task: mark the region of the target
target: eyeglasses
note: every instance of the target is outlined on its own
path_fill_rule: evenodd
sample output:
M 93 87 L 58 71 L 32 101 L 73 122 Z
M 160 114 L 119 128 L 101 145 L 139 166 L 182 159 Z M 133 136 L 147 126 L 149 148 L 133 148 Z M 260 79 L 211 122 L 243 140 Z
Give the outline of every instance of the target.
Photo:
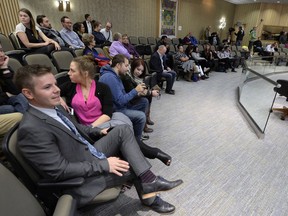
M 112 28 L 110 26 L 106 26 L 107 30 L 108 29 Z

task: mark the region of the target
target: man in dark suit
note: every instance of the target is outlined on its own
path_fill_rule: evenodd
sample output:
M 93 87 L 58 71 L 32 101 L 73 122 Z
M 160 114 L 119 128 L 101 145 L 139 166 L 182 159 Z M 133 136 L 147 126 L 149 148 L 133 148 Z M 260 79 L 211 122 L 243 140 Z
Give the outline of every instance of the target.
M 52 26 L 47 16 L 45 15 L 38 15 L 36 19 L 37 23 L 39 26 L 42 32 L 49 38 L 55 41 L 61 46 L 61 50 L 65 50 L 72 51 L 72 47 L 63 39 L 58 31 L 52 28 Z
M 85 21 L 83 21 L 83 24 L 85 29 L 85 33 L 87 33 L 92 34 L 93 30 L 92 22 L 91 24 L 92 19 L 90 15 L 91 14 L 85 14 Z
M 166 66 L 165 58 L 164 58 L 167 48 L 166 49 L 165 45 L 160 45 L 157 51 L 152 54 L 150 61 L 150 68 L 155 71 L 157 72 L 157 78 L 158 82 L 162 80 L 160 79 L 163 77 L 166 79 L 167 83 L 166 90 L 164 91 L 168 94 L 172 94 L 174 96 L 175 92 L 173 89 L 172 90 L 176 75 L 176 72 L 171 70 L 170 68 Z
M 57 86 L 55 78 L 49 67 L 37 65 L 28 65 L 19 69 L 15 75 L 14 80 L 16 85 L 28 99 L 30 106 L 28 110 L 24 115 L 19 127 L 18 136 L 18 143 L 20 150 L 24 157 L 39 173 L 43 177 L 56 181 L 79 177 L 85 177 L 84 185 L 64 191 L 72 195 L 77 201 L 79 206 L 83 206 L 90 203 L 96 195 L 108 188 L 121 185 L 129 179 L 133 179 L 137 186 L 137 191 L 143 204 L 160 213 L 169 213 L 175 210 L 174 206 L 162 200 L 156 193 L 161 190 L 169 190 L 181 184 L 183 180 L 172 181 L 168 181 L 161 177 L 156 177 L 150 169 L 151 165 L 144 157 L 139 147 L 129 126 L 124 125 L 115 127 L 109 132 L 105 129 L 94 128 L 81 125 L 71 120 L 68 114 L 59 105 L 61 101 L 60 94 L 60 90 Z M 92 139 L 96 139 L 97 136 L 99 140 L 94 143 Z M 123 159 L 119 157 L 122 155 Z

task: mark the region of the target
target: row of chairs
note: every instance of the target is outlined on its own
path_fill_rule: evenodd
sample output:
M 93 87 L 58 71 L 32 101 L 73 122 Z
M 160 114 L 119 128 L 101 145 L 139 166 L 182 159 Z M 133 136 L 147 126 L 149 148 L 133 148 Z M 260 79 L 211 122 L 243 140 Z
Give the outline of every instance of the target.
M 18 69 L 24 65 L 39 64 L 39 63 L 43 65 L 51 67 L 53 74 L 56 74 L 65 71 L 69 71 L 71 61 L 76 56 L 71 53 L 72 52 L 67 51 L 63 51 L 59 50 L 61 51 L 53 51 L 51 54 L 52 59 L 50 59 L 50 57 L 45 54 L 25 54 L 22 59 L 22 63 L 17 59 L 12 57 L 9 61 L 9 65 L 12 69 L 13 71 L 17 71 Z

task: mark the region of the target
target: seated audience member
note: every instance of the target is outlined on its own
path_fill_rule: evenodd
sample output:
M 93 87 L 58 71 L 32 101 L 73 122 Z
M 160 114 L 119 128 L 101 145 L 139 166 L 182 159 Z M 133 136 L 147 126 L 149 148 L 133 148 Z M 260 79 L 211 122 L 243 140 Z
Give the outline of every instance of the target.
M 23 156 L 43 178 L 55 181 L 59 181 L 77 177 L 81 177 L 85 178 L 84 184 L 80 186 L 67 189 L 63 189 L 63 193 L 72 195 L 76 200 L 78 207 L 87 205 L 100 193 L 107 188 L 120 186 L 128 180 L 134 180 L 138 191 L 139 196 L 143 204 L 148 206 L 153 210 L 160 213 L 169 213 L 175 210 L 174 206 L 164 201 L 155 194 L 159 191 L 167 191 L 181 184 L 183 180 L 168 181 L 161 177 L 156 177 L 154 173 L 150 170 L 151 166 L 142 153 L 129 126 L 124 125 L 116 126 L 109 132 L 105 129 L 94 128 L 81 125 L 72 120 L 62 107 L 58 106 L 60 103 L 60 90 L 57 86 L 55 78 L 50 69 L 44 66 L 36 65 L 26 65 L 15 73 L 15 82 L 17 86 L 27 98 L 31 105 L 28 110 L 24 115 L 18 130 L 18 144 L 20 151 Z M 96 137 L 100 137 L 98 141 L 92 141 Z
M 91 14 L 85 14 L 85 21 L 83 21 L 83 25 L 85 29 L 84 33 L 87 33 L 92 34 L 93 31 L 92 18 L 90 15 Z
M 84 46 L 85 44 L 85 49 L 83 51 L 83 55 L 86 55 L 91 54 L 100 67 L 105 66 L 103 65 L 109 64 L 110 60 L 110 59 L 101 54 L 99 54 L 95 48 L 95 43 L 94 36 L 92 34 L 88 34 L 84 33 L 82 38 L 83 40 Z
M 72 29 L 72 23 L 68 16 L 63 16 L 61 19 L 61 23 L 63 27 L 60 31 L 61 37 L 74 49 L 80 48 L 84 48 L 84 44 L 83 43 L 77 34 Z
M 73 26 L 73 31 L 77 34 L 81 41 L 82 41 L 82 36 L 84 32 L 85 34 L 85 28 L 83 24 L 84 23 L 78 22 L 76 22 Z
M 101 22 L 97 21 L 96 20 L 93 24 L 93 31 L 92 33 L 94 36 L 96 44 L 97 47 L 110 46 L 111 44 L 111 42 L 110 41 L 106 41 L 106 39 L 102 33 L 100 32 L 101 28 Z
M 61 38 L 61 35 L 57 30 L 53 29 L 51 24 L 47 16 L 43 15 L 38 15 L 36 19 L 37 22 L 42 32 L 49 38 L 55 41 L 61 46 L 61 50 L 70 50 L 71 47 L 70 46 L 66 41 Z
M 192 34 L 192 32 L 189 32 L 187 36 L 183 39 L 183 43 L 188 44 L 192 44 L 190 45 L 197 46 L 198 45 L 198 41 Z
M 4 54 L 1 43 L 0 46 L 0 143 L 5 135 L 16 123 L 20 121 L 22 117 L 22 113 L 26 111 L 28 107 L 28 103 L 26 99 L 21 92 L 17 89 L 12 80 L 13 76 L 13 71 L 8 67 L 9 57 Z M 2 153 L 1 147 L 0 149 L 0 160 L 4 161 L 5 157 Z
M 194 61 L 189 59 L 189 57 L 185 54 L 183 46 L 180 44 L 177 46 L 178 50 L 175 56 L 175 63 L 179 65 L 184 69 L 185 74 L 184 79 L 190 82 L 192 81 L 191 78 L 193 73 L 194 65 Z
M 155 53 L 152 54 L 150 61 L 150 67 L 151 69 L 156 71 L 157 73 L 157 78 L 158 82 L 160 82 L 162 77 L 164 77 L 165 78 L 167 83 L 165 92 L 168 94 L 173 94 L 174 96 L 175 92 L 173 89 L 172 90 L 176 75 L 176 72 L 171 70 L 170 68 L 166 66 L 166 63 L 164 59 L 163 58 L 167 50 L 165 46 L 164 45 L 160 45 L 158 49 Z
M 126 93 L 122 82 L 120 78 L 121 75 L 126 73 L 129 69 L 129 61 L 123 54 L 119 54 L 113 57 L 111 66 L 107 65 L 100 69 L 100 77 L 99 82 L 104 83 L 109 86 L 113 96 L 113 102 L 114 110 L 121 112 L 129 117 L 133 124 L 134 132 L 137 139 L 140 140 L 146 121 L 146 117 L 145 113 L 147 112 L 149 101 L 145 98 L 140 98 L 137 104 L 130 103 L 136 96 L 141 94 L 145 89 L 145 84 L 140 84 L 135 88 L 128 93 Z
M 182 39 L 182 43 L 185 45 L 191 45 L 191 43 L 189 33 Z
M 142 84 L 144 83 L 145 73 L 145 62 L 141 59 L 136 59 L 132 61 L 131 66 L 131 70 L 129 71 L 125 74 L 121 76 L 121 77 L 126 93 L 128 93 L 137 87 L 137 85 Z M 154 125 L 154 123 L 150 118 L 150 114 L 152 99 L 152 97 L 156 97 L 160 95 L 158 90 L 148 89 L 148 87 L 142 92 L 144 93 L 137 96 L 129 102 L 136 105 L 140 97 L 144 97 L 148 99 L 149 104 L 148 109 L 146 113 L 146 124 L 144 130 L 144 132 L 148 133 L 153 131 L 152 129 L 147 127 L 147 123 L 149 125 Z
M 30 48 L 29 52 L 38 53 L 50 54 L 51 51 L 56 50 L 60 50 L 61 48 L 57 42 L 47 37 L 35 24 L 34 18 L 29 10 L 25 8 L 23 8 L 19 10 L 19 15 L 20 23 L 16 26 L 15 33 L 17 37 L 19 40 L 20 46 L 23 48 Z
M 114 34 L 113 39 L 114 40 L 111 45 L 109 49 L 109 52 L 110 56 L 114 57 L 115 56 L 119 54 L 123 54 L 126 58 L 131 59 L 129 58 L 133 58 L 133 56 L 129 54 L 128 50 L 125 48 L 122 42 L 122 35 L 118 32 Z
M 138 52 L 136 51 L 135 47 L 131 44 L 130 43 L 128 37 L 128 35 L 127 34 L 123 34 L 122 37 L 122 43 L 123 45 L 127 50 L 132 57 L 133 55 L 133 58 L 140 58 L 140 56 Z
M 208 73 L 209 75 L 210 70 L 209 65 L 207 62 L 207 60 L 203 57 L 201 57 L 199 52 L 199 48 L 198 46 L 194 46 L 192 50 L 192 51 L 191 55 L 193 60 L 194 60 L 197 65 L 201 66 L 202 71 L 201 69 L 200 72 L 201 70 L 201 78 L 204 79 L 209 78 Z
M 191 79 L 195 82 L 197 82 L 200 78 L 205 79 L 205 75 L 203 70 L 201 66 L 197 61 L 197 63 L 195 62 L 194 72 L 192 77 L 194 77 Z M 189 58 L 191 60 L 195 61 L 195 60 L 192 55 L 195 46 L 189 45 L 188 46 L 185 51 L 186 54 Z
M 253 43 L 253 54 L 255 53 L 259 53 L 259 55 L 263 55 L 263 50 L 264 52 L 263 46 L 261 41 L 261 37 L 257 37 L 259 38 Z
M 277 52 L 278 50 L 278 44 L 279 43 L 276 42 L 268 44 L 263 52 L 263 56 L 274 56 L 274 52 Z M 271 64 L 273 61 L 273 57 L 269 58 L 264 57 L 263 59 L 265 60 L 269 60 Z
M 71 82 L 61 83 L 59 87 L 61 90 L 61 96 L 65 97 L 67 105 L 73 108 L 78 119 L 81 124 L 94 127 L 98 127 L 102 128 L 113 127 L 117 125 L 126 124 L 130 125 L 132 129 L 132 124 L 128 117 L 123 114 L 119 112 L 113 112 L 113 108 L 112 95 L 110 90 L 108 86 L 103 83 L 95 81 L 95 71 L 96 65 L 93 58 L 90 56 L 81 56 L 73 59 L 70 65 L 70 69 L 68 73 Z M 69 111 L 69 109 L 64 103 L 64 107 Z M 85 35 L 91 35 L 90 33 Z
M 208 43 L 204 45 L 204 49 L 201 54 L 201 56 L 205 58 L 207 60 L 207 64 L 208 68 L 212 69 L 213 68 L 215 67 L 215 58 L 219 58 L 217 57 L 217 53 L 215 51 L 211 50 L 211 45 Z
M 217 32 L 212 32 L 210 37 L 209 38 L 209 43 L 214 46 L 216 46 L 220 45 L 220 39 Z
M 111 28 L 112 28 L 112 23 L 108 21 L 106 24 L 105 28 L 101 29 L 100 31 L 104 36 L 106 39 L 106 41 L 110 41 L 112 44 L 113 40 L 113 36 Z
M 231 72 L 238 72 L 235 69 L 234 63 L 235 59 L 232 57 L 231 52 L 229 46 L 225 46 L 223 47 L 218 52 L 218 54 L 219 62 L 223 63 L 225 68 L 225 72 L 227 72 L 226 70 L 229 68 L 231 68 Z
M 68 105 L 62 102 L 62 105 L 69 111 L 69 106 L 73 108 L 77 117 L 78 117 L 80 123 L 89 126 L 103 128 L 112 128 L 118 125 L 128 124 L 133 131 L 132 123 L 127 116 L 120 112 L 113 112 L 113 98 L 109 87 L 103 83 L 95 81 L 95 64 L 92 57 L 87 56 L 81 56 L 72 60 L 70 67 L 69 75 L 71 81 L 60 85 L 61 92 L 61 96 L 64 96 Z M 153 148 L 138 140 L 137 141 L 145 157 L 153 159 L 157 158 L 167 165 L 170 165 L 171 161 L 171 157 L 157 148 Z
M 172 68 L 173 66 L 173 54 L 175 53 L 170 52 L 170 47 L 168 41 L 168 37 L 165 35 L 163 35 L 159 41 L 157 43 L 155 47 L 154 52 L 156 52 L 158 50 L 159 46 L 164 45 L 166 48 L 165 56 L 163 57 L 163 61 L 165 61 L 165 63 L 167 66 Z
M 2 141 L 2 140 L 6 134 L 14 125 L 20 121 L 21 121 L 23 114 L 18 112 L 13 112 L 15 113 L 0 114 L 0 141 Z M 0 161 L 2 157 L 2 155 L 1 148 L 0 151 Z
M 23 113 L 27 110 L 28 106 L 28 103 L 26 99 L 16 87 L 13 82 L 13 78 L 14 72 L 8 67 L 9 57 L 5 55 L 4 51 L 3 53 L 2 45 L 0 43 L 0 114 L 5 114 L 17 112 Z

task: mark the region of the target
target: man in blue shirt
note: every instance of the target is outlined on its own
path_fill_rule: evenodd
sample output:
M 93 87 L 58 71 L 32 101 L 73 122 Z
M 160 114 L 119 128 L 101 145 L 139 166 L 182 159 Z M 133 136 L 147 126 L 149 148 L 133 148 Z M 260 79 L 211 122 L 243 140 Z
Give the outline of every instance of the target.
M 65 16 L 64 15 L 61 19 L 61 22 L 63 27 L 60 32 L 62 39 L 68 43 L 71 47 L 75 49 L 79 48 L 83 48 L 85 47 L 83 42 L 82 42 L 78 36 L 72 29 L 72 23 L 69 17 Z

